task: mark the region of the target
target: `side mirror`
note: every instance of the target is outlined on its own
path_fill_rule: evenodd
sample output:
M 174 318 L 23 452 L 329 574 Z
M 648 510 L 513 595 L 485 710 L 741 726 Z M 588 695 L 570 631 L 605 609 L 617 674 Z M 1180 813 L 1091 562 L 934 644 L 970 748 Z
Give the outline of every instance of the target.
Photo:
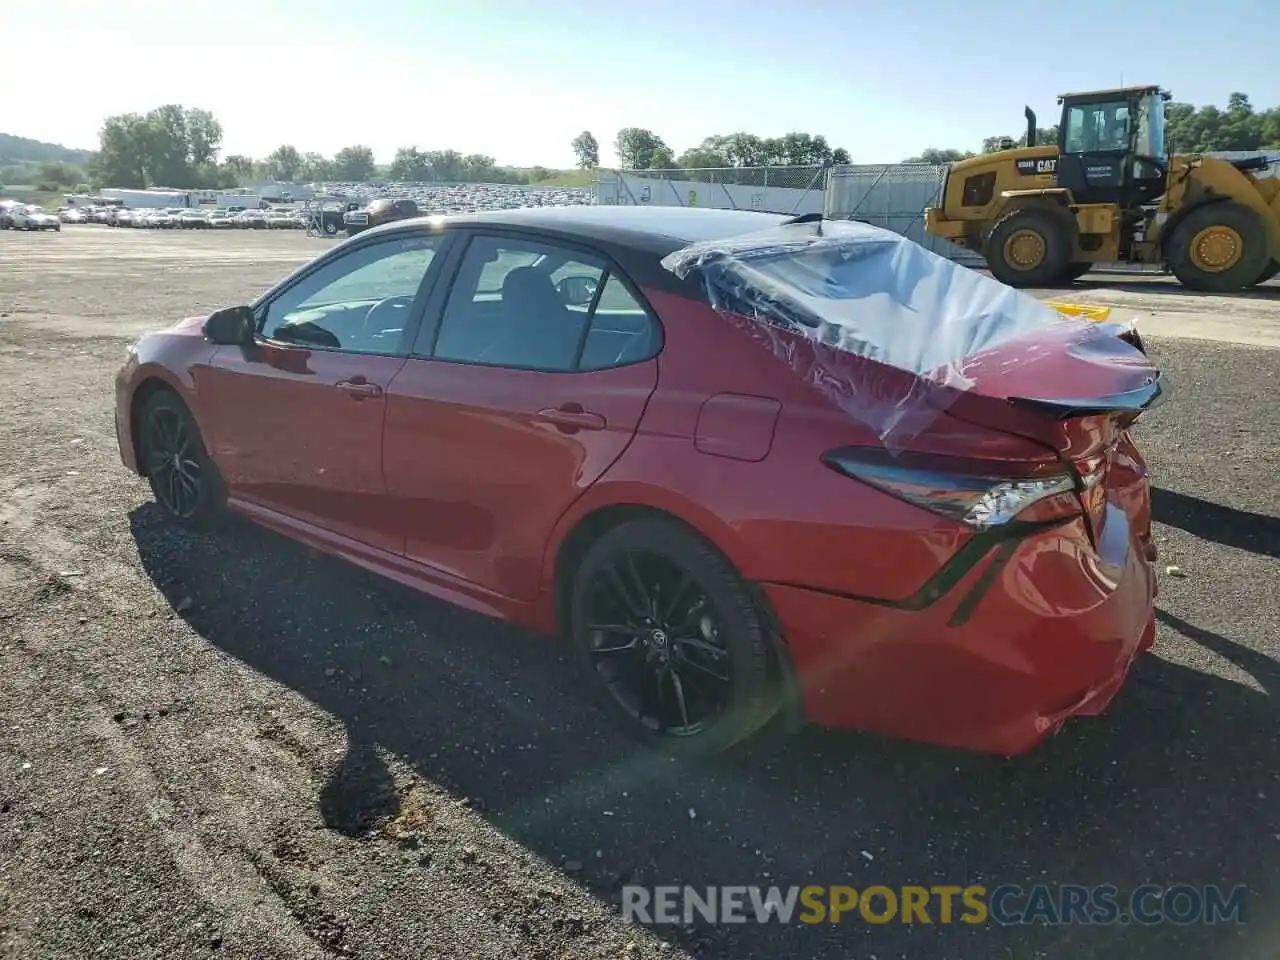
M 565 303 L 571 306 L 585 306 L 591 303 L 595 296 L 598 283 L 597 278 L 585 275 L 571 275 L 561 279 L 556 283 L 557 290 Z
M 211 343 L 222 345 L 252 345 L 256 331 L 256 319 L 251 308 L 247 306 L 237 306 L 218 310 L 209 315 L 203 326 L 204 337 Z

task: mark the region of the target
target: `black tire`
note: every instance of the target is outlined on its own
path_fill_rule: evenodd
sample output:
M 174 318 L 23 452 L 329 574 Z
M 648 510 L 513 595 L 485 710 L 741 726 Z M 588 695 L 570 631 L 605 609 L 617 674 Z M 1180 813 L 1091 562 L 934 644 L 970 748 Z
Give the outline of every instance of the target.
M 339 231 L 336 225 L 330 221 L 326 221 L 323 225 L 323 231 L 326 236 L 336 236 Z
M 1014 210 L 999 220 L 989 235 L 984 250 L 989 270 L 999 281 L 1014 287 L 1051 286 L 1062 282 L 1072 265 L 1071 257 L 1074 244 L 1073 224 L 1066 214 L 1043 207 L 1033 207 Z M 1008 243 L 1018 235 L 1029 232 L 1039 238 L 1041 254 L 1039 260 L 1030 265 L 1022 266 L 1007 259 Z
M 1072 262 L 1069 267 L 1061 283 L 1071 283 L 1083 276 L 1092 268 L 1093 264 L 1089 262 Z
M 1178 225 L 1165 248 L 1165 255 L 1171 270 L 1183 286 L 1195 291 L 1220 293 L 1240 290 L 1255 284 L 1268 264 L 1267 240 L 1264 226 L 1250 208 L 1233 201 L 1223 201 L 1204 205 L 1189 212 Z M 1234 262 L 1228 267 L 1219 271 L 1206 270 L 1197 264 L 1193 247 L 1202 231 L 1215 226 L 1222 226 L 1233 232 L 1242 246 Z
M 225 498 L 223 482 L 204 445 L 197 424 L 183 401 L 172 390 L 160 389 L 145 400 L 137 419 L 139 461 L 158 504 L 171 519 L 192 529 L 205 529 L 216 524 L 221 517 Z
M 568 632 L 577 658 L 603 711 L 627 733 L 663 753 L 685 757 L 722 753 L 755 735 L 777 713 L 781 701 L 772 632 L 749 587 L 715 549 L 678 522 L 658 519 L 638 519 L 608 530 L 590 547 L 575 571 L 568 600 Z
M 1255 286 L 1263 284 L 1275 277 L 1280 271 L 1280 261 L 1272 260 L 1259 277 L 1252 285 Z

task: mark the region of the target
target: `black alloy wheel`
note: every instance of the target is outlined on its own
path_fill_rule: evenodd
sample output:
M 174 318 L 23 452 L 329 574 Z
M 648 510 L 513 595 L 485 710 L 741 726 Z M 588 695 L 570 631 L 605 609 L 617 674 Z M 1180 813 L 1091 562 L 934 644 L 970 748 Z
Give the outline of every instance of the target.
M 575 650 L 607 712 L 629 732 L 661 750 L 679 754 L 720 752 L 748 738 L 772 717 L 778 701 L 770 633 L 746 585 L 721 556 L 690 531 L 671 521 L 645 519 L 631 522 L 609 531 L 587 552 L 575 578 L 569 606 Z
M 164 390 L 154 394 L 146 401 L 139 420 L 142 433 L 140 447 L 143 471 L 159 504 L 172 519 L 189 526 L 201 527 L 214 519 L 221 505 L 223 484 L 208 456 L 193 418 L 181 400 L 170 391 Z

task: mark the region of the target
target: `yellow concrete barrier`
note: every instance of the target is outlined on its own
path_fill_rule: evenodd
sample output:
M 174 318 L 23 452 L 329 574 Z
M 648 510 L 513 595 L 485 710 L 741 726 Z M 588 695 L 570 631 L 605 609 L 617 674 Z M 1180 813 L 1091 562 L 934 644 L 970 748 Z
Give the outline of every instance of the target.
M 1082 318 L 1097 322 L 1107 321 L 1111 313 L 1111 307 L 1076 304 L 1052 301 L 1046 301 L 1046 304 L 1064 315 Z

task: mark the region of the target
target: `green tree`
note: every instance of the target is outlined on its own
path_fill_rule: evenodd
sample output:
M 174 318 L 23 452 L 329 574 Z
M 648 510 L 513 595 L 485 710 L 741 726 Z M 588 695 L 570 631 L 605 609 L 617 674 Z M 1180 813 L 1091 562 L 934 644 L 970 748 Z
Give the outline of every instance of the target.
M 321 182 L 333 179 L 333 165 L 331 160 L 316 152 L 307 152 L 301 156 L 297 178 L 302 181 Z
M 667 147 L 663 140 L 651 130 L 637 127 L 625 127 L 618 131 L 614 143 L 615 150 L 619 158 L 620 164 L 624 169 L 651 169 L 654 151 Z
M 334 175 L 336 180 L 351 182 L 361 182 L 373 179 L 376 169 L 373 153 L 369 146 L 355 145 L 342 148 L 333 158 Z
M 433 179 L 441 181 L 459 181 L 464 179 L 464 173 L 463 156 L 456 150 L 435 150 L 426 152 L 426 157 L 431 170 Z
M 720 148 L 719 137 L 709 137 L 704 139 L 699 146 L 688 149 L 681 153 L 678 160 L 679 166 L 688 169 L 708 169 L 721 168 L 730 166 L 729 161 Z
M 135 113 L 116 115 L 106 119 L 100 132 L 99 150 L 90 160 L 90 178 L 97 186 L 142 187 L 159 185 L 186 189 L 216 185 L 219 176 L 215 160 L 222 138 L 221 127 L 208 111 L 186 108 L 177 104 L 165 104 L 143 115 Z
M 74 187 L 82 182 L 85 177 L 84 172 L 77 168 L 59 161 L 41 164 L 37 183 L 42 189 L 51 192 Z
M 90 161 L 90 179 L 97 186 L 140 189 L 147 186 L 150 147 L 147 118 L 137 112 L 106 117 L 100 132 L 99 148 Z
M 648 168 L 654 170 L 666 170 L 676 168 L 678 165 L 674 154 L 667 146 L 663 145 L 653 150 L 650 156 L 649 164 Z
M 247 180 L 253 176 L 255 164 L 251 158 L 241 155 L 230 155 L 223 160 L 223 167 L 236 178 L 237 182 L 242 179 Z
M 197 108 L 185 111 L 185 119 L 187 150 L 189 162 L 196 167 L 206 166 L 214 162 L 222 142 L 223 132 L 221 125 L 209 111 Z
M 920 163 L 938 165 L 944 165 L 974 156 L 973 152 L 965 152 L 953 149 L 940 149 L 931 147 L 925 150 L 918 156 L 906 159 L 903 163 Z
M 577 158 L 577 166 L 581 169 L 591 169 L 600 165 L 598 141 L 590 131 L 585 130 L 571 141 L 571 146 Z
M 478 182 L 486 181 L 494 182 L 500 179 L 494 158 L 485 155 L 474 154 L 463 157 L 462 166 L 462 178 L 467 181 Z
M 431 167 L 427 155 L 414 147 L 403 147 L 398 149 L 387 171 L 387 179 L 403 181 L 426 181 L 431 179 Z
M 280 145 L 266 159 L 266 163 L 269 179 L 290 182 L 294 182 L 301 167 L 301 157 L 298 150 L 293 145 Z

